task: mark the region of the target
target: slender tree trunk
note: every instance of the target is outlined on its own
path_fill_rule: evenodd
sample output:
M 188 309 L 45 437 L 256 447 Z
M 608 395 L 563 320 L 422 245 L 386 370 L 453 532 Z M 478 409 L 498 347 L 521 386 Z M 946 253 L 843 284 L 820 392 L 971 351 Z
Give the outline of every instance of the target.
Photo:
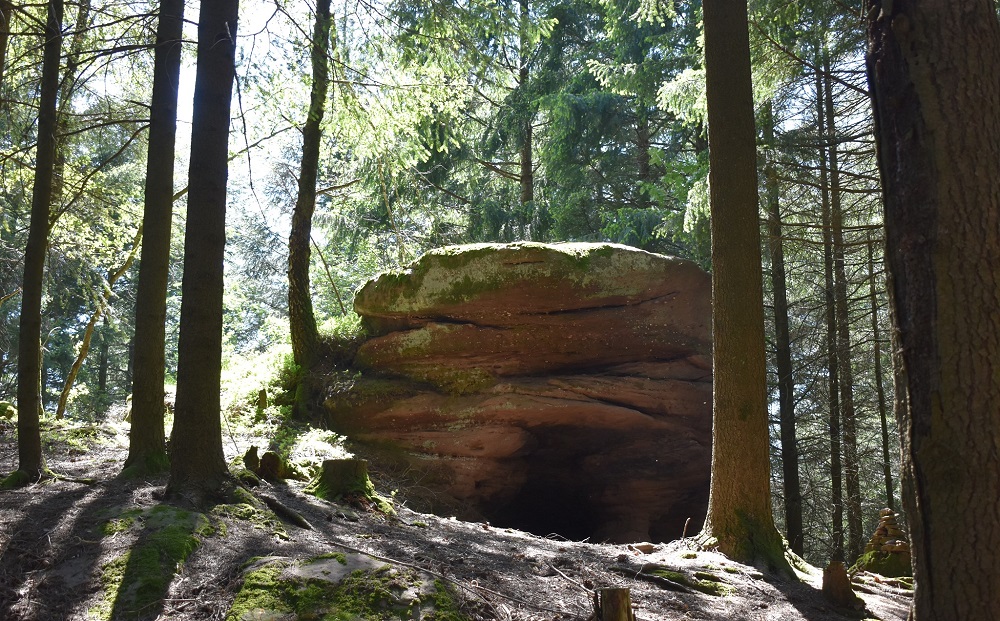
M 845 247 L 843 229 L 843 210 L 839 180 L 839 154 L 829 58 L 828 53 L 824 58 L 826 125 L 828 140 L 831 219 L 831 231 L 834 259 L 834 300 L 836 311 L 838 372 L 839 378 L 841 415 L 848 533 L 846 551 L 846 561 L 849 566 L 860 556 L 864 542 L 864 537 L 862 520 L 856 421 L 853 392 L 852 350 L 850 335 L 850 318 L 847 296 L 847 282 L 845 264 Z
M 843 510 L 840 408 L 839 365 L 837 352 L 833 258 L 833 248 L 826 148 L 822 143 L 819 149 L 823 241 L 824 251 L 824 279 L 826 322 L 827 331 L 826 338 L 829 401 L 830 405 L 829 426 L 831 452 L 832 526 L 832 545 L 831 560 L 843 562 L 844 558 Z M 823 93 L 825 89 L 822 77 L 817 71 L 816 81 L 817 117 L 817 136 L 821 143 L 826 135 L 825 109 Z
M 742 562 L 761 562 L 776 570 L 789 571 L 771 512 L 769 443 L 766 390 L 766 374 L 760 234 L 757 190 L 755 130 L 751 82 L 746 0 L 722 0 L 704 4 L 705 52 L 710 151 L 710 187 L 713 273 L 714 399 L 712 473 L 708 512 L 700 540 L 716 544 L 723 553 Z
M 331 29 L 330 0 L 318 0 L 311 49 L 311 56 L 313 76 L 309 109 L 303 129 L 303 145 L 297 198 L 292 217 L 292 224 L 289 242 L 288 276 L 289 284 L 288 295 L 290 331 L 295 364 L 306 370 L 314 360 L 318 339 L 318 333 L 313 310 L 309 272 L 311 251 L 310 244 L 311 226 L 316 200 L 316 186 L 322 130 L 322 124 L 329 85 L 328 51 Z
M 869 293 L 871 308 L 871 319 L 875 381 L 881 430 L 883 473 L 886 495 L 886 507 L 895 510 L 894 495 L 894 487 L 891 466 L 893 462 L 890 451 L 890 443 L 887 418 L 887 409 L 882 366 L 881 333 L 878 317 L 878 305 L 876 281 L 876 274 L 874 264 L 874 242 L 869 232 L 867 249 Z
M 77 356 L 66 376 L 64 386 L 59 398 L 55 417 L 59 420 L 63 418 L 70 393 L 79 371 L 89 352 L 90 345 L 95 328 L 109 305 L 115 283 L 130 268 L 133 263 L 141 241 L 143 232 L 141 224 L 133 241 L 132 247 L 123 264 L 114 272 L 110 274 L 105 284 L 101 299 L 98 304 L 85 329 Z
M 100 335 L 99 358 L 98 387 L 98 391 L 104 396 L 107 392 L 108 366 L 109 362 L 109 339 L 108 335 L 109 329 L 108 316 L 104 314 L 103 325 Z
M 54 225 L 55 220 L 65 211 L 62 201 L 65 182 L 65 165 L 69 139 L 68 134 L 70 127 L 73 94 L 76 86 L 78 67 L 78 58 L 82 51 L 89 22 L 91 4 L 90 0 L 81 0 L 78 6 L 74 26 L 74 32 L 70 40 L 66 55 L 67 61 L 66 69 L 62 75 L 57 113 L 56 141 L 53 180 L 52 204 L 54 210 L 50 215 L 50 226 Z
M 155 52 L 143 219 L 145 238 L 142 247 L 137 286 L 134 335 L 134 351 L 131 426 L 129 436 L 129 454 L 125 464 L 126 469 L 139 464 L 147 470 L 161 470 L 167 467 L 165 444 L 164 417 L 165 336 L 166 298 L 170 264 L 177 109 L 177 88 L 181 61 L 184 0 L 161 0 Z
M 4 83 L 4 78 L 6 66 L 6 57 L 11 30 L 11 22 L 13 11 L 13 3 L 9 0 L 0 0 L 0 88 Z
M 771 278 L 774 295 L 775 353 L 779 402 L 780 435 L 784 491 L 784 503 L 787 540 L 793 552 L 801 556 L 804 552 L 802 506 L 798 467 L 798 453 L 794 404 L 794 380 L 792 367 L 786 280 L 783 250 L 782 227 L 777 176 L 773 160 L 769 156 L 765 164 L 765 179 Z M 774 140 L 772 108 L 768 102 L 765 118 L 764 131 L 765 140 L 770 146 Z
M 521 222 L 522 230 L 520 234 L 524 235 L 528 222 L 528 206 L 534 199 L 533 146 L 533 113 L 526 93 L 530 79 L 529 62 L 530 49 L 528 35 L 529 18 L 529 0 L 520 0 L 520 33 L 518 86 L 521 90 L 523 95 L 523 115 L 521 132 L 520 161 L 519 171 L 520 185 Z
M 41 405 L 41 306 L 45 257 L 47 247 L 55 151 L 56 109 L 59 86 L 59 75 L 62 38 L 61 29 L 63 10 L 63 0 L 48 0 L 39 106 L 38 131 L 30 224 L 24 259 L 18 354 L 18 434 L 19 472 L 30 480 L 38 480 L 44 467 L 40 444 L 39 412 Z
M 1000 590 L 995 587 L 1000 568 L 1000 513 L 996 496 L 1000 481 L 1000 419 L 996 405 L 1000 402 L 1000 230 L 1000 175 L 996 164 L 1000 157 L 1000 25 L 992 0 L 956 2 L 888 2 L 869 0 L 869 79 L 873 96 L 878 157 L 883 183 L 890 299 L 902 366 L 900 424 L 905 492 L 903 499 L 910 527 L 916 587 L 911 618 L 916 621 L 948 619 L 991 619 L 1000 608 Z
M 193 497 L 197 501 L 207 500 L 231 482 L 222 447 L 220 408 L 226 197 L 228 174 L 228 148 L 232 92 L 235 75 L 235 46 L 239 0 L 218 0 L 202 4 L 198 30 L 198 54 L 194 101 L 180 332 L 178 350 L 178 384 L 171 447 L 171 462 L 168 495 Z

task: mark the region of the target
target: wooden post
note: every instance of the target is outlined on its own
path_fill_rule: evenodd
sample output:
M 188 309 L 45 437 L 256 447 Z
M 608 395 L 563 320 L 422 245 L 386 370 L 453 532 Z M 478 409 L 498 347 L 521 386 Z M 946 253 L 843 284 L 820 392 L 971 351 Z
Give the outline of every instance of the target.
M 630 600 L 630 590 L 626 588 L 613 588 L 609 587 L 597 589 L 595 596 L 595 604 L 598 621 L 635 621 Z

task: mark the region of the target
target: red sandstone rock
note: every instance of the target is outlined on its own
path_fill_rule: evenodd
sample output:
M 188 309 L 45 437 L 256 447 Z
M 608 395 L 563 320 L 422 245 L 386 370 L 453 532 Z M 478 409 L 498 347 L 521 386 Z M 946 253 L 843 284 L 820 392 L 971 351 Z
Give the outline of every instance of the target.
M 710 277 L 693 263 L 609 244 L 459 246 L 427 254 L 404 272 L 378 277 L 359 291 L 355 307 L 377 335 L 361 346 L 355 362 L 367 370 L 350 391 L 331 396 L 327 404 L 334 427 L 396 459 L 461 517 L 571 536 L 624 541 L 666 540 L 680 537 L 686 519 L 691 518 L 690 533 L 699 528 L 707 503 L 711 446 Z

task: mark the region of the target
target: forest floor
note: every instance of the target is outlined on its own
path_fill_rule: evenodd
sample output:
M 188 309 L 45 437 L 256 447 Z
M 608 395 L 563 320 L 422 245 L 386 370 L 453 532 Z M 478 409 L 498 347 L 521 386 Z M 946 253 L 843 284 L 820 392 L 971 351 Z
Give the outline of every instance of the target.
M 830 621 L 849 619 L 905 620 L 911 593 L 869 573 L 856 577 L 856 589 L 865 602 L 865 610 L 838 610 L 820 594 L 821 571 L 814 569 L 793 579 L 775 577 L 698 547 L 690 540 L 653 545 L 615 545 L 568 541 L 414 512 L 397 502 L 395 517 L 323 501 L 303 493 L 303 483 L 263 484 L 255 493 L 272 497 L 306 518 L 311 530 L 273 520 L 248 519 L 233 512 L 210 512 L 211 527 L 198 532 L 198 546 L 177 568 L 177 575 L 163 586 L 155 604 L 138 611 L 121 608 L 108 572 L 135 546 L 143 531 L 122 516 L 146 515 L 159 501 L 166 479 L 126 480 L 118 478 L 128 442 L 120 425 L 46 431 L 44 443 L 49 469 L 59 474 L 93 481 L 53 480 L 0 494 L 0 620 L 170 619 L 183 620 L 224 620 L 241 586 L 247 562 L 256 557 L 310 558 L 329 553 L 359 551 L 400 566 L 416 567 L 452 585 L 467 619 L 580 621 L 591 618 L 593 590 L 604 586 L 629 587 L 636 620 L 680 619 Z M 14 426 L 0 419 L 0 472 L 9 473 L 18 465 Z M 249 618 L 287 619 L 264 615 Z

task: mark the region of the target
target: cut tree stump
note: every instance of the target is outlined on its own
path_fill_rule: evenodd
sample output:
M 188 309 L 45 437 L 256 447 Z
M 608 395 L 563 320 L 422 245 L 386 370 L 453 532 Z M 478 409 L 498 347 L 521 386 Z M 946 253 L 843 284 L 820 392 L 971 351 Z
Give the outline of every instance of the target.
M 373 492 L 368 475 L 368 461 L 363 459 L 350 458 L 347 459 L 324 460 L 319 474 L 310 487 L 315 495 L 324 498 L 331 499 L 353 493 L 369 497 Z
M 598 621 L 635 621 L 630 599 L 630 590 L 626 588 L 599 588 L 595 594 L 595 605 Z

